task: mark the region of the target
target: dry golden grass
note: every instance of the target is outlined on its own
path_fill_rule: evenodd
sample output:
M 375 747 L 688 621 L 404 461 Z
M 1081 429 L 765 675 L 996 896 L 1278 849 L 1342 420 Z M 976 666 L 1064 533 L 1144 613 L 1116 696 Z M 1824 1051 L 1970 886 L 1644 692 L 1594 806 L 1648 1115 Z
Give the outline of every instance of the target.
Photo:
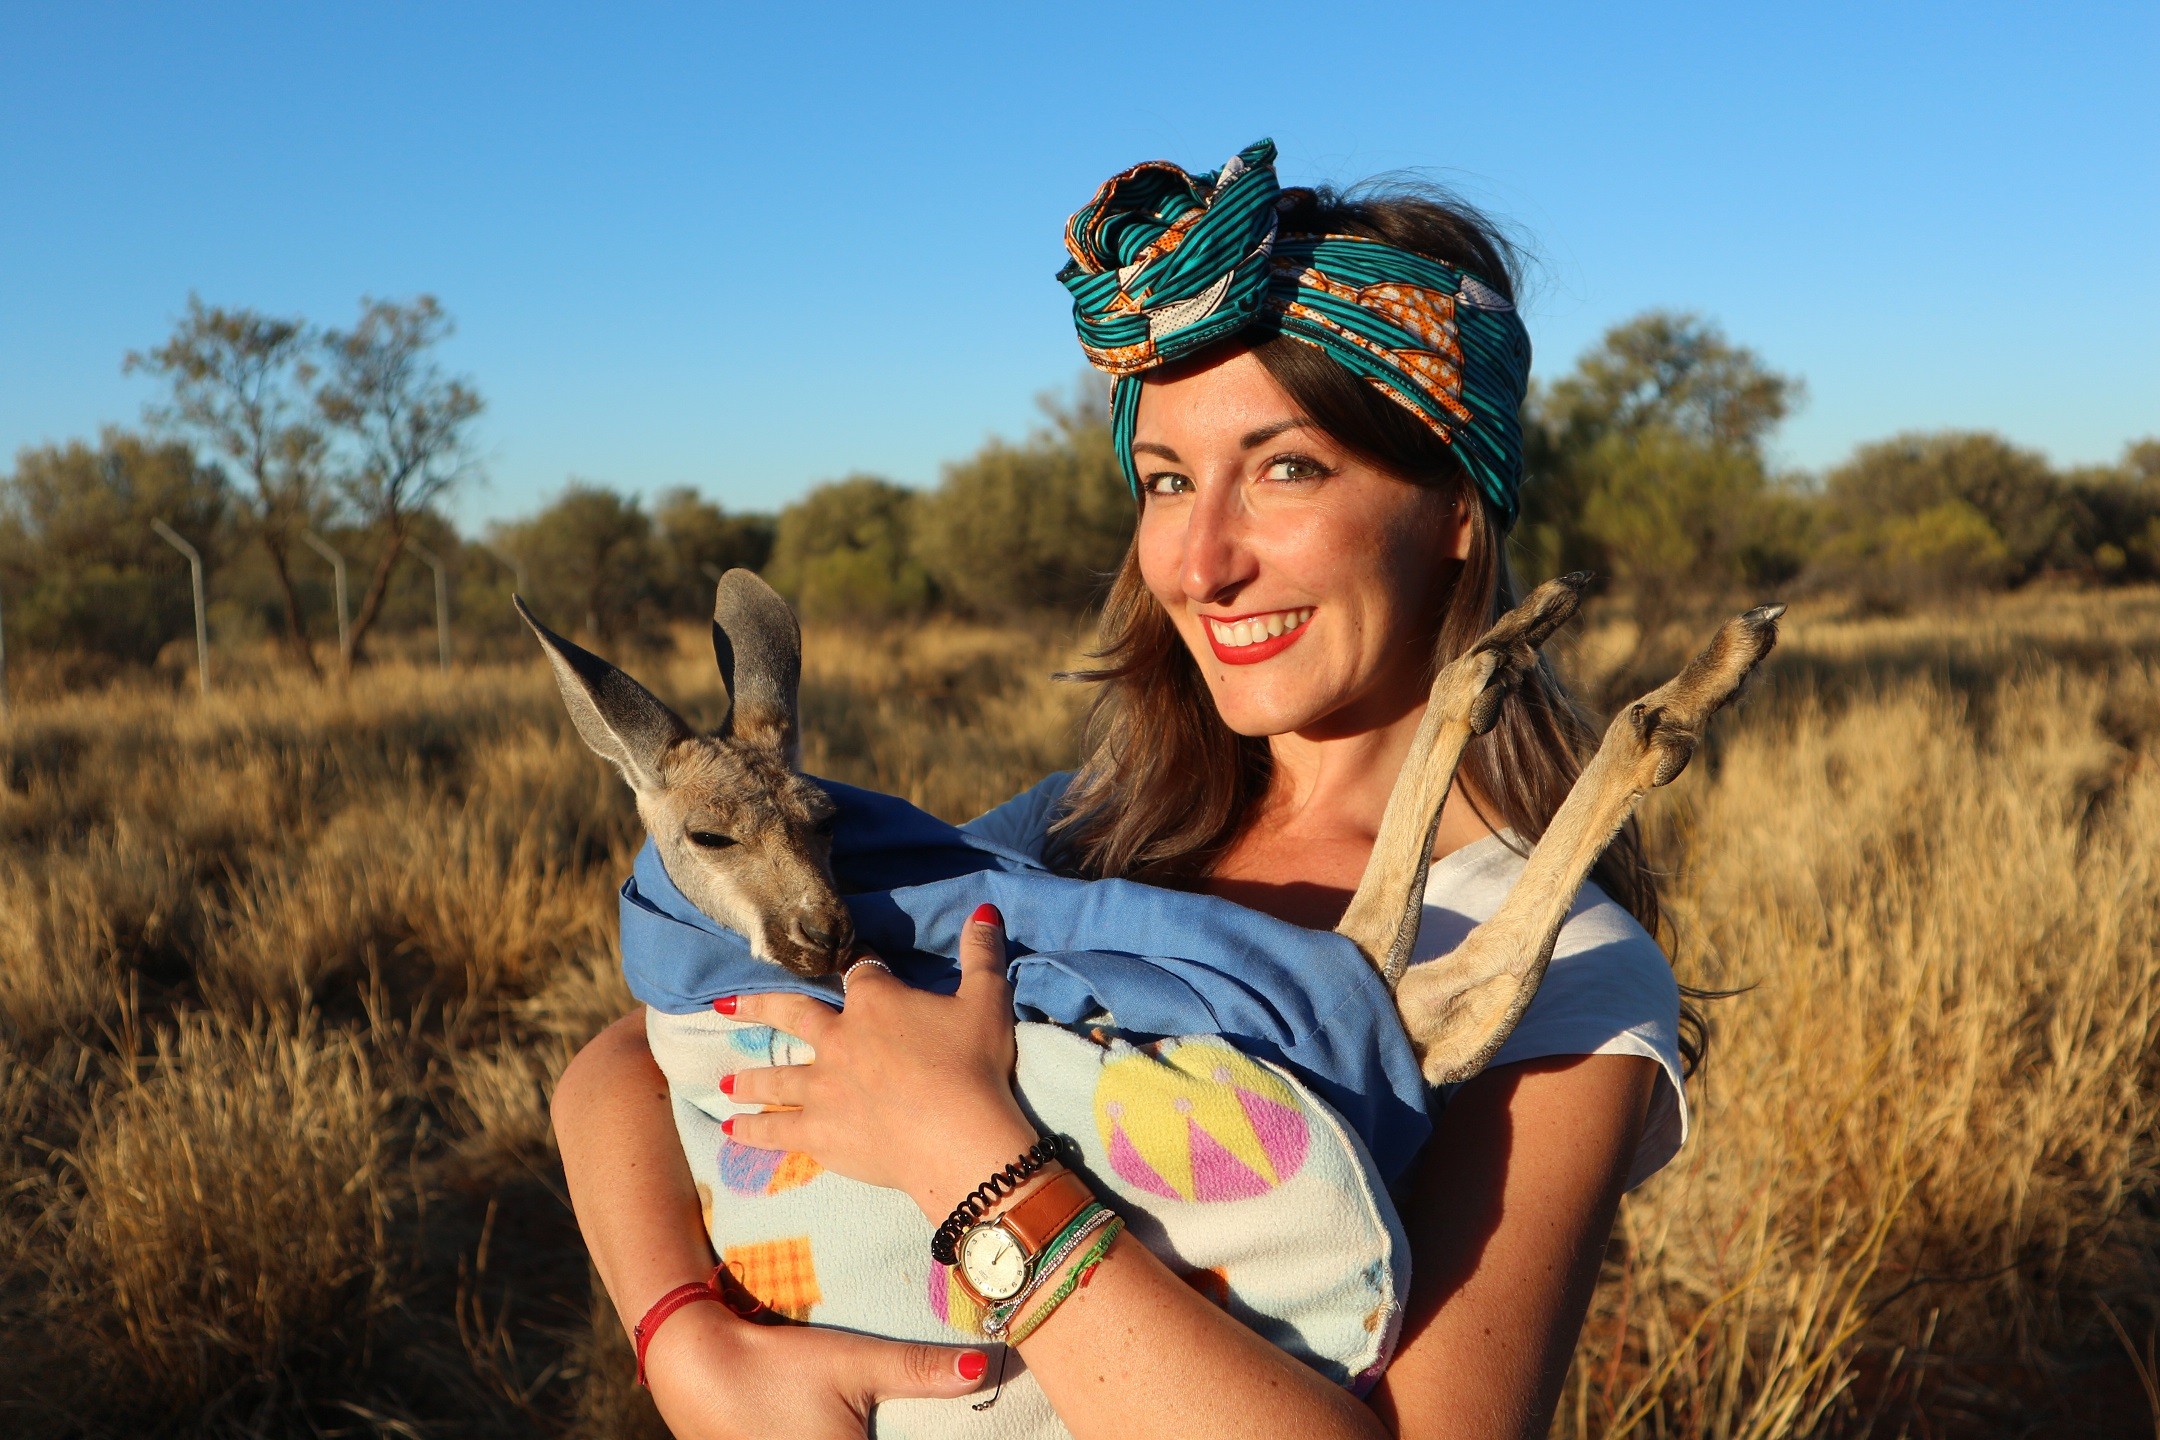
M 613 949 L 612 893 L 639 837 L 622 787 L 573 740 L 538 662 L 456 672 L 386 667 L 328 689 L 260 672 L 208 702 L 123 688 L 21 708 L 0 735 L 0 1432 L 10 1435 L 629 1434 L 652 1424 L 570 1224 L 546 1123 L 545 1091 L 576 1044 L 628 1005 Z M 2018 595 L 1948 614 L 1866 620 L 1796 612 L 1766 681 L 1647 816 L 1654 851 L 1668 868 L 1678 968 L 1697 985 L 1750 988 L 1712 1007 L 1718 1033 L 1687 1153 L 1627 1203 L 1556 1429 L 1570 1436 L 2153 1432 L 2145 1389 L 2160 1309 L 2160 592 Z M 812 631 L 804 698 L 810 767 L 961 817 L 1071 761 L 1078 698 L 1046 677 L 1074 655 L 1073 633 L 941 625 L 875 635 Z M 693 635 L 635 667 L 695 719 L 717 707 L 709 653 Z M 1615 625 L 1578 641 L 1572 663 L 1593 680 L 1635 640 Z

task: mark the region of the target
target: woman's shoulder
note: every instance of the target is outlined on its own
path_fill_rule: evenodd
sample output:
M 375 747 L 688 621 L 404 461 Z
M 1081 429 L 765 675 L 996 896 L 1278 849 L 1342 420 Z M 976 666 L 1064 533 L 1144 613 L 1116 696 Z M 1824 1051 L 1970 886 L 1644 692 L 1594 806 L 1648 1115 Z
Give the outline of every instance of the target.
M 1056 817 L 1057 809 L 1073 777 L 1069 770 L 1051 774 L 1028 789 L 959 827 L 975 838 L 1045 863 L 1049 827 Z
M 1624 909 L 1593 882 L 1584 884 L 1564 922 L 1542 983 L 1512 1034 L 1490 1062 L 1494 1066 L 1561 1055 L 1636 1054 L 1654 1061 L 1663 1073 L 1628 1182 L 1633 1188 L 1665 1165 L 1683 1144 L 1689 1124 L 1679 1049 L 1679 990 L 1669 962 L 1657 941 Z M 1431 866 L 1412 965 L 1450 954 L 1476 925 L 1496 912 L 1526 864 L 1507 836 L 1495 835 L 1452 852 Z

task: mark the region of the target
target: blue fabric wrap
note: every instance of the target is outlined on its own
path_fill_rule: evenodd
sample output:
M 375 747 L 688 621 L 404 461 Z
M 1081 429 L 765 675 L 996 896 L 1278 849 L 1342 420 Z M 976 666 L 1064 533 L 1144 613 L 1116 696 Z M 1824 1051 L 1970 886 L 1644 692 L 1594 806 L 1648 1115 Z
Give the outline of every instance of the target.
M 863 941 L 909 984 L 948 994 L 956 987 L 960 930 L 978 904 L 995 903 L 1006 921 L 1017 1018 L 1077 1026 L 1109 1013 L 1126 1038 L 1213 1033 L 1298 1075 L 1358 1133 L 1387 1184 L 1398 1182 L 1430 1133 L 1427 1090 L 1384 984 L 1352 944 L 1338 935 L 1296 927 L 1225 900 L 1124 881 L 1083 881 L 1056 876 L 1024 854 L 953 827 L 896 798 L 820 780 L 838 806 L 832 870 Z M 642 1003 L 676 1015 L 701 1011 L 722 995 L 791 992 L 836 1002 L 837 980 L 810 981 L 752 956 L 746 941 L 697 910 L 675 887 L 649 839 L 620 893 L 621 946 L 629 988 Z

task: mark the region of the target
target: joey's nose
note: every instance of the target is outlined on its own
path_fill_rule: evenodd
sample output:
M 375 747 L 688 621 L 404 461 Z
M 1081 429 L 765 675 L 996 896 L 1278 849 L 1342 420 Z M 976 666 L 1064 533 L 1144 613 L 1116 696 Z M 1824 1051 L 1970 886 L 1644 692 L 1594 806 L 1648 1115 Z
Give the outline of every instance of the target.
M 798 941 L 806 947 L 838 956 L 852 940 L 852 925 L 844 912 L 837 917 L 827 919 L 824 925 L 813 919 L 799 916 L 793 923 L 792 928 Z

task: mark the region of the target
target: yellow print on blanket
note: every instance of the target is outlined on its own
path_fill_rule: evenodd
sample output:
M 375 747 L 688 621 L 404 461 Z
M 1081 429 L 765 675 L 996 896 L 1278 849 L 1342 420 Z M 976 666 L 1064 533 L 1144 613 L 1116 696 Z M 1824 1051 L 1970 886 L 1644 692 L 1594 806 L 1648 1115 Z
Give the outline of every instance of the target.
M 1103 1065 L 1094 1096 L 1094 1117 L 1113 1170 L 1136 1189 L 1167 1198 L 1206 1202 L 1251 1198 L 1268 1192 L 1294 1176 L 1304 1164 L 1309 1143 L 1308 1123 L 1296 1094 L 1277 1075 L 1220 1041 L 1171 1039 L 1116 1056 Z
M 812 1310 L 822 1299 L 808 1235 L 724 1248 L 720 1257 L 744 1288 L 773 1311 L 798 1322 L 807 1320 Z

